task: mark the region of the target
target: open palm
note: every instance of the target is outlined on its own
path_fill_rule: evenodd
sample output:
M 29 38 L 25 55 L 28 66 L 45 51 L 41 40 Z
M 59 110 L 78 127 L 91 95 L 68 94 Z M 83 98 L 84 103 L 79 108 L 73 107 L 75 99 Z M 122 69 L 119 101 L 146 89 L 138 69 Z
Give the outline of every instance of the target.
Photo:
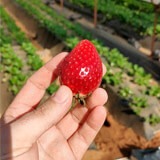
M 1 159 L 24 160 L 55 160 L 81 160 L 85 152 L 101 127 L 104 121 L 106 116 L 106 112 L 103 106 L 107 99 L 107 94 L 103 89 L 99 88 L 95 90 L 92 94 L 87 100 L 87 107 L 83 107 L 79 103 L 72 111 L 68 112 L 70 108 L 72 101 L 72 93 L 70 89 L 66 86 L 61 86 L 57 92 L 53 95 L 45 102 L 41 104 L 37 109 L 37 107 L 44 94 L 46 89 L 50 84 L 53 81 L 57 78 L 56 70 L 57 66 L 61 60 L 65 57 L 67 53 L 61 53 L 55 57 L 31 76 L 26 83 L 22 89 L 11 104 L 1 119 L 1 132 L 2 136 L 1 143 L 2 148 L 1 155 Z

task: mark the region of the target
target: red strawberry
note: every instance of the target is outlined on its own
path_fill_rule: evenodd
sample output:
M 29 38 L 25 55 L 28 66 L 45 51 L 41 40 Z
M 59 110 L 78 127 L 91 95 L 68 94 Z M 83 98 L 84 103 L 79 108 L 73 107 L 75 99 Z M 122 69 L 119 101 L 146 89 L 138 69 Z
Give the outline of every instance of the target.
M 82 40 L 65 58 L 61 65 L 60 74 L 60 83 L 67 86 L 71 89 L 74 94 L 78 94 L 78 97 L 85 97 L 89 94 L 93 92 L 100 84 L 102 79 L 102 62 L 95 47 L 94 46 L 90 41 L 86 40 Z

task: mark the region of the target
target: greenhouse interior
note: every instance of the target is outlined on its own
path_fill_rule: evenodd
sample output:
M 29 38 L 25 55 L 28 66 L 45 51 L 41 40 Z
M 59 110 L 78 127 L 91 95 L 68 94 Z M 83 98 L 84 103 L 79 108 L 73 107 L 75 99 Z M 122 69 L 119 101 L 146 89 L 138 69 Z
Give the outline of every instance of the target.
M 5 160 L 9 159 L 38 160 L 140 160 L 160 160 L 160 0 L 0 0 L 0 95 L 1 137 L 1 158 Z M 60 97 L 64 98 L 68 97 L 65 104 L 61 103 Z

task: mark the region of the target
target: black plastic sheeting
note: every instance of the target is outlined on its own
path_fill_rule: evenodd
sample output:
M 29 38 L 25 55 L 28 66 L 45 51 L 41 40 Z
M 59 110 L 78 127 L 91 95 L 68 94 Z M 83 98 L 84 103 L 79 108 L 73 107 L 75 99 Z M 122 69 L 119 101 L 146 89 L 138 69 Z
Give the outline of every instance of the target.
M 158 148 L 152 149 L 140 150 L 136 149 L 132 151 L 132 155 L 138 160 L 160 160 L 160 147 Z

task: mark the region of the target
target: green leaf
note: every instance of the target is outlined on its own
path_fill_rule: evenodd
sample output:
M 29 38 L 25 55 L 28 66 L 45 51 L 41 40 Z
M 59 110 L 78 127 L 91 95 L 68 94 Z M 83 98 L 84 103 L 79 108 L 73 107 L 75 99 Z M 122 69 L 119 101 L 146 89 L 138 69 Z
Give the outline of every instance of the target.
M 58 90 L 59 86 L 54 83 L 52 84 L 47 88 L 47 92 L 51 95 Z

